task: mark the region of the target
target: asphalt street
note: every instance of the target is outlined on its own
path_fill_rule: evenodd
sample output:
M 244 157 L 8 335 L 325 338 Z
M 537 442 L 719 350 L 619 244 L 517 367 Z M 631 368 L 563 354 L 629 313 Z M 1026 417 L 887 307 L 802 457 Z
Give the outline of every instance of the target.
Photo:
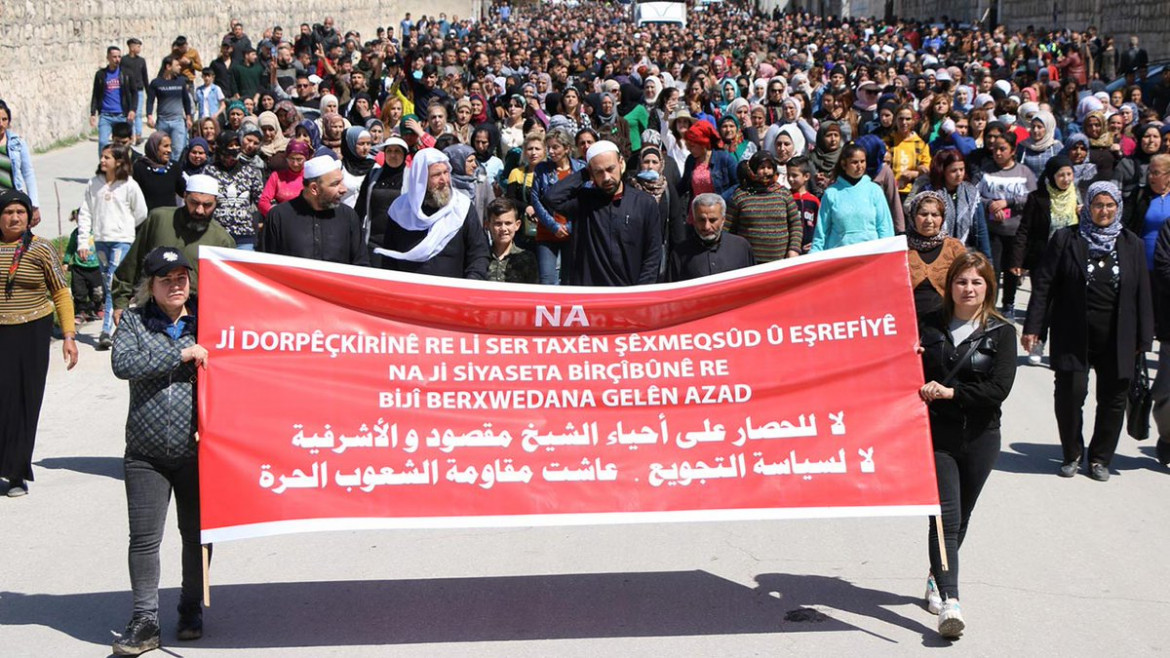
M 205 612 L 206 636 L 193 644 L 174 641 L 179 579 L 179 544 L 173 509 L 162 551 L 163 652 L 175 656 L 616 656 L 937 655 L 1088 656 L 1161 654 L 1170 620 L 1167 559 L 1170 473 L 1155 462 L 1151 440 L 1141 443 L 1123 436 L 1109 483 L 1056 477 L 1060 456 L 1052 407 L 1052 374 L 1047 368 L 1022 365 L 1005 409 L 1003 451 L 978 505 L 962 553 L 961 588 L 968 633 L 954 644 L 940 640 L 921 600 L 927 568 L 925 518 L 629 525 L 521 529 L 331 532 L 251 539 L 217 545 L 212 570 L 212 606 Z M 94 352 L 98 324 L 82 328 L 80 365 L 66 373 L 56 341 L 34 461 L 37 475 L 26 498 L 0 498 L 0 648 L 9 656 L 104 656 L 132 610 L 126 561 L 127 527 L 121 460 L 128 388 L 111 374 L 108 352 Z M 96 143 L 88 142 L 35 158 L 45 218 L 38 232 L 48 238 L 57 233 L 56 187 L 65 222 L 96 162 Z

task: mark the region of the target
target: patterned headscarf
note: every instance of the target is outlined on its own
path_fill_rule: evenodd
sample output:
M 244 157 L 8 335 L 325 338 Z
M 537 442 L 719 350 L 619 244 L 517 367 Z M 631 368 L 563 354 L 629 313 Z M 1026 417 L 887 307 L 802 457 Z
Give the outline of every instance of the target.
M 920 192 L 912 197 L 907 202 L 906 225 L 906 234 L 909 247 L 917 251 L 929 251 L 940 247 L 948 236 L 946 229 L 947 198 L 943 193 L 938 191 L 929 190 Z M 938 234 L 929 238 L 922 235 L 918 232 L 916 223 L 918 210 L 924 201 L 934 201 L 938 206 L 942 215 L 942 220 Z
M 1082 207 L 1079 225 L 1080 233 L 1088 243 L 1090 256 L 1097 257 L 1104 256 L 1114 250 L 1116 240 L 1124 228 L 1121 221 L 1123 206 L 1122 194 L 1116 183 L 1109 181 L 1101 181 L 1090 184 L 1086 201 Z M 1102 194 L 1107 194 L 1116 202 L 1117 206 L 1113 222 L 1107 226 L 1103 227 L 1098 226 L 1092 221 L 1090 207 L 1094 198 Z

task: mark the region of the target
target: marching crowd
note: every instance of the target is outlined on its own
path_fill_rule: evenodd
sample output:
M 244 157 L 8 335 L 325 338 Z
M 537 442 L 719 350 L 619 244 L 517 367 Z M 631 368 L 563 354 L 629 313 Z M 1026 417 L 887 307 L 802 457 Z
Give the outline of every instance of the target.
M 40 216 L 30 149 L 12 129 L 12 111 L 0 100 L 0 264 L 8 271 L 0 312 L 0 472 L 11 498 L 26 495 L 55 312 L 70 368 L 79 358 L 74 336 L 81 323 L 101 321 L 97 350 L 112 349 L 114 373 L 132 383 L 126 471 L 135 613 L 114 652 L 131 656 L 158 646 L 158 550 L 169 494 L 176 495 L 184 547 L 179 639 L 200 637 L 198 499 L 193 376 L 208 355 L 195 341 L 198 246 L 213 245 L 437 276 L 544 285 L 624 286 L 689 279 L 904 233 L 920 333 L 942 511 L 947 570 L 932 522 L 927 602 L 944 636 L 954 639 L 965 627 L 958 603 L 958 554 L 975 501 L 998 456 L 1000 407 L 1014 383 L 1017 341 L 1038 366 L 1047 344 L 1055 380 L 1054 405 L 1064 457 L 1058 474 L 1107 480 L 1134 381 L 1144 378 L 1145 353 L 1170 330 L 1170 68 L 1151 77 L 1149 57 L 1133 36 L 1123 46 L 1094 30 L 1025 31 L 758 12 L 737 3 L 715 4 L 689 14 L 690 26 L 633 25 L 624 6 L 593 3 L 512 9 L 505 0 L 485 21 L 411 15 L 365 39 L 327 19 L 290 33 L 275 25 L 252 37 L 234 20 L 209 62 L 181 35 L 148 67 L 138 38 L 109 48 L 94 80 L 89 115 L 99 134 L 98 163 L 64 254 L 32 232 Z M 1163 345 L 1152 393 L 1159 462 L 1170 464 L 1170 349 Z M 1090 368 L 1096 372 L 1097 417 L 1086 454 L 1081 418 Z M 1016 292 L 1024 275 L 1032 281 L 1028 308 L 1017 318 Z

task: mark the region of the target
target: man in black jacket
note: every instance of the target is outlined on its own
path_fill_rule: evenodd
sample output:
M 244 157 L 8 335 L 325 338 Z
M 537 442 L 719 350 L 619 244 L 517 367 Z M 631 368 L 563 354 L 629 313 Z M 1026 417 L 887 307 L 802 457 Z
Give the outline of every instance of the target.
M 587 166 L 550 187 L 543 197 L 547 208 L 569 218 L 572 226 L 569 247 L 571 257 L 566 279 L 569 285 L 608 286 L 625 286 L 655 283 L 660 270 L 663 242 L 657 202 L 649 194 L 623 185 L 624 163 L 617 145 L 605 140 L 596 143 L 587 150 Z
M 331 262 L 368 266 L 368 253 L 363 242 L 362 222 L 354 210 L 339 201 L 346 192 L 340 162 L 325 154 L 309 160 L 304 167 L 304 188 L 300 196 L 272 208 L 262 230 L 261 242 L 264 252 Z
M 113 125 L 122 122 L 133 122 L 136 116 L 138 94 L 135 88 L 135 83 L 128 72 L 121 67 L 122 52 L 117 46 L 110 46 L 107 50 L 107 66 L 100 69 L 95 73 L 90 106 L 90 125 L 99 129 L 99 153 L 109 143 Z
M 137 96 L 137 103 L 134 109 L 134 134 L 139 144 L 143 141 L 142 124 L 145 106 L 145 90 L 150 80 L 145 59 L 140 55 L 142 43 L 138 38 L 129 38 L 127 42 L 128 53 L 122 58 L 121 68 L 125 70 L 134 84 L 134 90 Z
M 726 203 L 719 194 L 706 193 L 698 195 L 692 202 L 687 238 L 672 251 L 668 260 L 667 280 L 672 282 L 694 279 L 752 266 L 755 262 L 750 243 L 743 237 L 724 231 Z

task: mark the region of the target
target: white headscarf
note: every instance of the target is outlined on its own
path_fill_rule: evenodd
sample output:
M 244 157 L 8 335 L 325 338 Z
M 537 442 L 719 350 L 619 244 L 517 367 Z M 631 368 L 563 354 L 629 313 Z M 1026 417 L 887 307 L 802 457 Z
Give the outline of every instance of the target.
M 377 253 L 393 258 L 413 262 L 426 262 L 442 251 L 463 225 L 471 204 L 470 198 L 452 187 L 450 203 L 429 216 L 422 209 L 427 192 L 430 165 L 444 164 L 450 167 L 449 158 L 438 149 L 428 148 L 416 153 L 407 171 L 402 194 L 391 205 L 388 212 L 390 219 L 407 231 L 427 231 L 427 236 L 414 247 L 405 253 L 387 249 L 375 249 Z
M 771 125 L 765 134 L 763 147 L 766 151 L 775 157 L 779 157 L 775 144 L 778 137 L 782 134 L 787 134 L 794 145 L 794 150 L 793 157 L 805 155 L 807 143 L 801 130 L 794 124 L 790 123 L 782 126 L 775 124 Z

